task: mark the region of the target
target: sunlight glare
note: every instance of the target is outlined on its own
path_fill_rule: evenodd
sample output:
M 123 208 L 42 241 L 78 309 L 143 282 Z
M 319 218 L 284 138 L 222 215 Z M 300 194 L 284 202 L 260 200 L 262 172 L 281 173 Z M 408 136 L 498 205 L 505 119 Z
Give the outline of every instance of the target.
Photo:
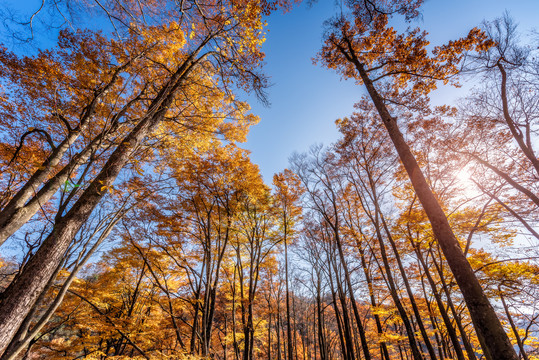
M 456 174 L 456 179 L 460 190 L 462 195 L 466 198 L 471 198 L 479 195 L 480 193 L 476 186 L 472 180 L 473 173 L 471 167 L 465 166 L 459 170 Z

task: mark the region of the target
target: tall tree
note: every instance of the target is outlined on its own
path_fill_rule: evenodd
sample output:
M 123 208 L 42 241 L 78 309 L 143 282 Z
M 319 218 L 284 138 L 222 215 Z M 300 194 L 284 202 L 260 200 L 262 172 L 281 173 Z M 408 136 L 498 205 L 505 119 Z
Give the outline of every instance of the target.
M 298 203 L 301 193 L 300 181 L 291 170 L 286 169 L 283 173 L 275 174 L 273 180 L 273 184 L 275 188 L 274 198 L 277 211 L 279 215 L 284 248 L 285 274 L 287 331 L 288 351 L 288 359 L 293 359 L 292 332 L 290 310 L 289 271 L 289 263 L 288 248 L 289 244 L 293 239 L 295 234 L 294 227 L 301 213 L 301 208 L 299 208 Z
M 98 169 L 98 173 L 55 227 L 26 265 L 21 273 L 2 294 L 0 321 L 0 353 L 4 351 L 26 315 L 50 278 L 71 241 L 102 198 L 107 189 L 111 189 L 116 178 L 144 141 L 164 123 L 177 121 L 188 134 L 199 134 L 203 138 L 217 131 L 234 138 L 235 134 L 226 131 L 231 128 L 226 116 L 234 114 L 248 122 L 249 117 L 243 116 L 247 109 L 245 105 L 233 100 L 230 90 L 231 82 L 246 89 L 261 89 L 264 85 L 263 79 L 255 72 L 262 56 L 259 47 L 262 42 L 262 26 L 261 15 L 267 4 L 229 2 L 216 6 L 194 2 L 188 8 L 185 3 L 159 7 L 169 20 L 165 24 L 140 28 L 120 44 L 122 49 L 135 49 L 142 44 L 144 48 L 153 48 L 153 53 L 145 55 L 145 65 L 140 69 L 141 77 L 133 85 L 143 89 L 147 87 L 152 89 L 137 105 L 140 109 L 137 119 L 131 119 L 134 124 L 124 135 Z M 228 105 L 224 114 L 208 118 L 198 118 L 199 108 L 205 110 L 202 92 L 198 92 L 199 101 L 189 97 L 190 87 L 205 83 L 216 93 L 221 93 L 226 100 L 214 105 L 213 109 Z M 197 120 L 211 119 L 210 126 L 203 122 L 197 124 Z
M 388 26 L 388 16 L 384 14 L 375 14 L 371 21 L 367 22 L 359 16 L 353 16 L 349 19 L 339 17 L 333 20 L 325 38 L 325 44 L 318 58 L 326 67 L 338 70 L 344 77 L 353 78 L 364 84 L 371 99 L 409 177 L 416 193 L 430 221 L 435 235 L 444 253 L 466 302 L 484 351 L 490 357 L 495 356 L 502 359 L 517 359 L 516 354 L 502 325 L 465 256 L 449 224 L 446 216 L 425 178 L 397 123 L 397 118 L 391 115 L 392 104 L 402 104 L 410 108 L 421 109 L 429 92 L 436 87 L 436 81 L 448 82 L 458 71 L 457 66 L 461 58 L 460 53 L 465 50 L 485 50 L 492 45 L 492 40 L 486 40 L 485 35 L 477 29 L 472 30 L 467 37 L 434 49 L 431 58 L 425 48 L 428 43 L 425 38 L 426 34 L 417 29 L 405 34 L 399 34 L 392 28 Z M 388 79 L 385 85 L 377 88 L 374 84 Z

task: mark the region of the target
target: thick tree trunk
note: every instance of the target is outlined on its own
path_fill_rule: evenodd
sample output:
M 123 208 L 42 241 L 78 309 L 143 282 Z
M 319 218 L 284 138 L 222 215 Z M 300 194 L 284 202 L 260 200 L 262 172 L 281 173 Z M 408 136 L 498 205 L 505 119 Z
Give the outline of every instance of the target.
M 86 263 L 94 253 L 102 242 L 107 238 L 119 220 L 124 216 L 125 212 L 123 205 L 113 219 L 106 227 L 92 247 L 76 265 L 60 289 L 53 301 L 49 304 L 47 309 L 40 317 L 36 324 L 29 330 L 30 323 L 34 316 L 37 306 L 46 295 L 48 290 L 52 285 L 57 273 L 63 266 L 58 266 L 56 271 L 51 277 L 48 283 L 31 311 L 25 319 L 16 335 L 9 345 L 4 354 L 0 360 L 14 360 L 23 349 L 28 347 L 41 330 L 53 316 L 56 310 L 62 303 L 65 295 L 78 272 Z
M 61 260 L 72 240 L 100 201 L 106 191 L 100 191 L 103 186 L 110 187 L 129 158 L 134 149 L 159 121 L 161 117 L 154 117 L 142 122 L 134 130 L 115 151 L 98 176 L 65 216 L 55 226 L 51 233 L 45 240 L 35 255 L 31 258 L 21 274 L 16 280 L 12 282 L 2 295 L 0 318 L 0 353 L 3 353 L 19 326 L 30 310 L 50 279 L 57 265 Z
M 445 214 L 429 186 L 415 158 L 398 127 L 396 119 L 391 116 L 383 100 L 375 88 L 364 67 L 357 59 L 353 59 L 354 64 L 374 104 L 406 170 L 416 193 L 428 217 L 435 235 L 439 243 L 466 302 L 479 337 L 489 341 L 483 343 L 484 350 L 496 355 L 497 359 L 507 359 L 516 360 L 518 357 L 492 306 L 486 296 L 472 268 L 468 262 L 453 232 Z
M 107 191 L 106 189 L 112 186 L 116 178 L 135 150 L 162 120 L 166 111 L 174 99 L 174 94 L 180 86 L 187 75 L 197 63 L 194 58 L 199 52 L 194 52 L 177 71 L 162 89 L 150 106 L 145 116 L 138 124 L 124 139 L 111 155 L 98 175 L 65 216 L 58 221 L 51 232 L 34 255 L 30 259 L 18 278 L 14 280 L 4 292 L 1 297 L 0 320 L 0 354 L 3 354 L 19 327 L 50 279 L 74 237 L 82 226 L 88 219 Z

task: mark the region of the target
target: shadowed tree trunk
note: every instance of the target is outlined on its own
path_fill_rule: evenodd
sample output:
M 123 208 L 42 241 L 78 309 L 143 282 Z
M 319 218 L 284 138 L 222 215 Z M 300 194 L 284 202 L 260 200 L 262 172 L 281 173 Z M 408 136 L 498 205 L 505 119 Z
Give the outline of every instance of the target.
M 196 57 L 202 46 L 198 50 L 192 53 L 161 90 L 150 106 L 145 116 L 138 124 L 124 139 L 114 151 L 95 179 L 83 193 L 67 214 L 56 223 L 52 231 L 37 251 L 30 259 L 21 273 L 9 286 L 1 296 L 0 329 L 0 353 L 4 352 L 22 322 L 49 281 L 72 240 L 106 193 L 106 189 L 112 186 L 116 178 L 135 150 L 163 119 L 166 111 L 173 101 L 175 91 L 181 87 L 183 81 L 196 65 Z
M 326 35 L 325 45 L 318 56 L 328 68 L 337 69 L 345 78 L 353 78 L 363 83 L 372 102 L 395 148 L 421 204 L 429 220 L 435 236 L 442 250 L 466 303 L 483 350 L 485 354 L 495 354 L 498 359 L 516 360 L 518 357 L 502 325 L 465 256 L 443 210 L 426 180 L 422 171 L 398 126 L 396 117 L 391 115 L 384 99 L 374 85 L 377 80 L 393 78 L 393 94 L 402 94 L 410 90 L 410 95 L 419 102 L 410 106 L 424 107 L 422 101 L 431 89 L 435 88 L 436 80 L 446 80 L 457 72 L 458 55 L 467 49 L 480 51 L 488 47 L 481 35 L 471 31 L 467 38 L 452 42 L 440 51 L 452 51 L 452 59 L 429 57 L 424 45 L 429 43 L 424 39 L 424 35 L 410 33 L 400 38 L 392 28 L 387 27 L 387 13 L 370 13 L 370 18 L 365 22 L 361 15 L 361 6 L 350 21 L 344 16 L 338 17 L 330 24 L 331 29 Z M 371 40 L 387 42 L 378 48 L 372 46 Z M 411 89 L 400 91 L 409 84 Z
M 416 160 L 398 127 L 396 118 L 391 116 L 382 98 L 376 90 L 363 65 L 357 60 L 352 50 L 351 54 L 347 54 L 353 62 L 372 100 L 408 174 L 417 195 L 429 219 L 431 226 L 466 302 L 484 351 L 496 355 L 500 359 L 507 359 L 516 360 L 518 357 L 510 342 L 508 337 L 499 320 L 494 309 L 487 298 L 472 268 L 468 262 L 453 232 L 445 214 L 435 197 L 426 180 Z

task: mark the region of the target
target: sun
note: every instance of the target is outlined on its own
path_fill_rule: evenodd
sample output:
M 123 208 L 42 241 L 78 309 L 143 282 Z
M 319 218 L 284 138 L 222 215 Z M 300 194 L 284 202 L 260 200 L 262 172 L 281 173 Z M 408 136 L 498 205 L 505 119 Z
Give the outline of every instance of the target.
M 480 193 L 480 192 L 473 180 L 473 169 L 469 166 L 465 166 L 459 170 L 456 174 L 456 180 L 462 196 L 469 199 L 470 198 L 477 197 Z

